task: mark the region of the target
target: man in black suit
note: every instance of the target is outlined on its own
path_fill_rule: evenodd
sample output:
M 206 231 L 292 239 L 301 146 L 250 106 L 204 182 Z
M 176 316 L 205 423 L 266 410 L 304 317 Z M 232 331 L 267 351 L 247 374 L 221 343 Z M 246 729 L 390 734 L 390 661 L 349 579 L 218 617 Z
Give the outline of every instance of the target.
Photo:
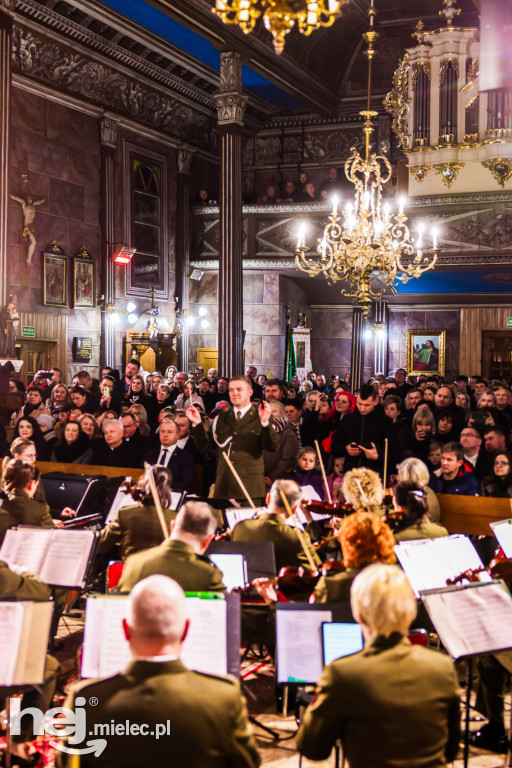
M 102 425 L 105 440 L 93 442 L 100 444 L 94 447 L 93 463 L 98 465 L 116 467 L 128 468 L 137 466 L 137 457 L 127 443 L 123 440 L 124 430 L 123 423 L 118 419 L 110 419 Z
M 194 471 L 194 461 L 191 455 L 177 446 L 179 434 L 179 428 L 175 421 L 165 417 L 160 424 L 159 433 L 160 447 L 151 449 L 145 452 L 142 463 L 147 462 L 153 465 L 166 466 L 172 472 L 172 488 L 176 491 L 189 491 L 192 483 Z
M 134 466 L 139 466 L 145 453 L 149 449 L 150 441 L 140 433 L 135 416 L 131 413 L 125 413 L 120 419 L 123 425 L 123 433 L 124 441 L 133 453 Z

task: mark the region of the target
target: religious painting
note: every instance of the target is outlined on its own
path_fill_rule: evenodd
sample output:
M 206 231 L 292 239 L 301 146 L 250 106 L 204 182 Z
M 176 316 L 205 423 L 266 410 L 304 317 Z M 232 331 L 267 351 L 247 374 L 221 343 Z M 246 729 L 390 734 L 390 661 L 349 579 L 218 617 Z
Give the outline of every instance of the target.
M 407 331 L 407 373 L 411 375 L 418 375 L 422 373 L 429 375 L 436 375 L 445 376 L 445 354 L 446 334 L 446 330 L 425 330 L 411 330 Z
M 300 326 L 292 329 L 292 334 L 295 356 L 295 361 L 297 372 L 297 376 L 301 382 L 306 377 L 308 372 L 312 370 L 311 353 L 311 342 L 310 335 L 311 329 Z
M 95 296 L 96 292 L 95 277 L 95 262 L 91 259 L 74 258 L 73 289 L 73 306 L 76 308 L 90 308 L 95 307 Z
M 68 307 L 67 286 L 67 260 L 64 255 L 60 255 L 50 252 L 43 253 L 43 304 L 47 306 L 55 306 Z

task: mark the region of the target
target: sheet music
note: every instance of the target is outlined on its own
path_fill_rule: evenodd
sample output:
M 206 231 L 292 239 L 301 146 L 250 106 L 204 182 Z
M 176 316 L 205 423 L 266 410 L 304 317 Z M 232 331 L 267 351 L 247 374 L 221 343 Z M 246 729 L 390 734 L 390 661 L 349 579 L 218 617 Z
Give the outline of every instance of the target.
M 320 496 L 317 492 L 312 485 L 305 485 L 301 486 L 302 498 L 309 501 L 314 500 L 320 501 L 322 500 Z
M 122 627 L 122 621 L 125 616 L 127 597 L 118 596 L 88 598 L 86 605 L 84 644 L 81 673 L 84 678 L 109 676 L 123 671 L 127 666 L 131 658 L 131 652 Z M 186 598 L 187 614 L 191 621 L 190 629 L 182 649 L 181 658 L 186 667 L 199 671 L 215 674 L 227 674 L 227 607 L 225 599 L 212 599 Z
M 49 584 L 67 587 L 78 587 L 82 586 L 89 561 L 90 554 L 97 535 L 93 531 L 71 530 L 57 530 L 52 537 L 47 556 L 39 574 L 43 581 Z
M 238 522 L 245 520 L 253 519 L 257 517 L 259 513 L 265 513 L 268 509 L 265 507 L 260 507 L 255 509 L 248 507 L 250 508 L 228 508 L 225 510 L 226 520 L 229 528 L 232 530 Z
M 187 598 L 187 614 L 190 619 L 190 627 L 182 649 L 181 659 L 185 666 L 196 671 L 223 675 L 227 674 L 227 605 L 225 599 L 213 599 Z
M 118 511 L 122 508 L 132 506 L 136 503 L 130 493 L 123 490 L 123 485 L 118 489 L 111 506 L 105 522 L 107 524 L 111 523 Z M 132 479 L 128 476 L 126 479 L 127 482 Z
M 30 684 L 39 685 L 43 683 L 47 647 L 54 606 L 53 602 L 23 602 L 24 613 L 23 618 L 22 633 L 17 648 L 17 661 L 13 676 L 13 684 L 26 685 Z
M 297 682 L 302 683 L 316 683 L 319 679 L 323 670 L 322 637 L 322 622 L 332 622 L 332 611 L 302 610 L 276 610 L 277 675 L 277 683 Z
M 14 565 L 22 567 L 26 570 L 39 575 L 44 563 L 50 544 L 53 529 L 29 528 L 21 529 L 8 529 L 0 550 L 0 559 L 4 560 L 9 565 Z
M 483 568 L 483 564 L 470 539 L 466 536 L 455 534 L 450 536 L 433 539 L 425 539 L 401 542 L 395 546 L 395 552 L 417 597 L 421 591 L 445 587 L 447 579 L 452 579 L 469 569 Z M 483 581 L 490 581 L 490 576 L 482 572 L 481 577 Z
M 443 644 L 454 659 L 464 656 L 488 653 L 512 648 L 512 597 L 501 581 L 455 587 L 422 594 L 422 599 Z
M 504 553 L 507 558 L 512 558 L 512 519 L 508 519 L 490 523 L 490 526 L 500 545 Z
M 210 555 L 210 559 L 217 567 L 222 572 L 223 576 L 222 580 L 228 592 L 231 592 L 234 588 L 239 588 L 243 589 L 247 583 L 247 571 L 245 559 L 241 554 L 218 553 Z
M 17 652 L 19 645 L 23 627 L 23 623 L 24 607 L 23 603 L 14 603 L 2 602 L 0 605 L 0 684 L 6 686 L 12 685 L 17 658 Z

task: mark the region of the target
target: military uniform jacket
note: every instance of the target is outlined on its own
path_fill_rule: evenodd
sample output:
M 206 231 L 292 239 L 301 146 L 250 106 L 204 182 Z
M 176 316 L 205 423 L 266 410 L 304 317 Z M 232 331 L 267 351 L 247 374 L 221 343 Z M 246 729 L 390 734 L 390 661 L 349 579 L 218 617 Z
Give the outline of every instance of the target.
M 157 547 L 134 554 L 127 559 L 120 582 L 117 588 L 118 592 L 129 592 L 139 581 L 153 574 L 163 574 L 176 580 L 185 591 L 225 591 L 225 587 L 222 582 L 222 572 L 204 556 L 197 555 L 189 545 L 179 540 L 168 539 Z
M 64 705 L 73 709 L 76 695 L 85 697 L 87 740 L 97 724 L 124 724 L 128 721 L 142 725 L 149 724 L 149 731 L 155 732 L 157 724 L 169 725 L 170 734 L 165 733 L 157 739 L 153 736 L 131 735 L 102 736 L 108 742 L 105 750 L 99 757 L 89 754 L 80 756 L 80 768 L 111 768 L 117 766 L 136 768 L 147 766 L 174 768 L 258 768 L 260 758 L 248 724 L 245 704 L 238 681 L 234 679 L 201 674 L 189 670 L 178 660 L 171 661 L 133 660 L 125 672 L 103 680 L 81 683 L 74 687 Z M 56 764 L 61 767 L 72 764 L 72 758 L 59 751 Z M 89 704 L 93 697 L 98 701 L 96 707 Z
M 317 697 L 307 710 L 297 737 L 297 745 L 300 752 L 312 760 L 326 760 L 336 740 L 341 738 L 345 757 L 352 768 L 438 768 L 453 760 L 457 753 L 460 727 L 458 683 L 453 663 L 449 657 L 434 650 L 414 645 L 397 633 L 388 638 L 378 637 L 361 652 L 338 660 L 325 667 L 317 688 Z
M 232 408 L 219 414 L 214 421 L 211 433 L 206 433 L 202 424 L 191 428 L 191 434 L 198 449 L 204 453 L 215 444 L 220 452 L 215 485 L 215 497 L 225 498 L 246 499 L 222 454 L 227 453 L 239 475 L 249 495 L 254 498 L 264 498 L 266 494 L 264 478 L 263 450 L 273 451 L 279 446 L 279 435 L 272 425 L 272 417 L 267 427 L 262 426 L 257 408 L 254 404 L 237 424 L 235 412 Z
M 108 552 L 115 544 L 120 544 L 121 554 L 122 559 L 126 559 L 129 555 L 158 546 L 164 539 L 161 523 L 155 506 L 151 503 L 144 502 L 139 504 L 119 509 L 110 524 L 106 525 L 101 534 L 99 549 L 99 553 Z M 166 522 L 167 532 L 170 533 L 170 523 L 176 516 L 176 512 L 165 508 L 163 512 Z
M 0 545 L 3 540 L 7 529 L 15 527 L 19 525 L 47 527 L 54 527 L 54 521 L 50 514 L 48 505 L 31 498 L 23 491 L 17 491 L 13 499 L 4 501 L 0 513 Z
M 443 526 L 437 523 L 432 522 L 429 520 L 421 520 L 403 530 L 399 531 L 394 535 L 397 542 L 424 539 L 431 539 L 450 535 L 449 534 L 448 530 Z
M 239 522 L 234 528 L 231 537 L 232 541 L 270 541 L 274 544 L 274 548 L 277 573 L 283 567 L 304 565 L 309 567 L 309 562 L 305 554 L 298 535 L 296 531 L 286 523 L 284 519 L 278 514 L 264 514 L 256 519 Z M 310 549 L 312 556 L 316 563 L 321 563 L 311 544 L 309 534 L 305 532 L 304 537 Z

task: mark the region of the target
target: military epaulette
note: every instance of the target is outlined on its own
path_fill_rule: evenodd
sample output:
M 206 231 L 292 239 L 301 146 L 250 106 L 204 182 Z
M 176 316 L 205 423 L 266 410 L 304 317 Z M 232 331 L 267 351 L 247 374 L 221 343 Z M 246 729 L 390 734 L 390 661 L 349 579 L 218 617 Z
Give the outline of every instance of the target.
M 207 677 L 213 679 L 228 683 L 235 686 L 238 682 L 237 678 L 230 674 L 222 675 L 217 674 L 198 671 L 194 670 L 195 674 Z

